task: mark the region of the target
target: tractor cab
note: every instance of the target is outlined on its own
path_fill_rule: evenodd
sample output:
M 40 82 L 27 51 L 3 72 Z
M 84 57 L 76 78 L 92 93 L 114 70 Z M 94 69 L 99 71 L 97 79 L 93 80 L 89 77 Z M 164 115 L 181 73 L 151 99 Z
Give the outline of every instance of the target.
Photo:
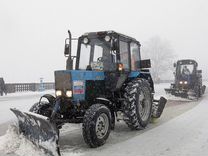
M 150 60 L 141 60 L 140 49 L 140 43 L 135 39 L 122 34 L 111 31 L 104 31 L 100 32 L 96 32 L 86 33 L 80 37 L 78 39 L 77 56 L 71 56 L 71 48 L 67 48 L 71 45 L 71 43 L 65 44 L 65 55 L 68 57 L 67 62 L 67 70 L 71 70 L 87 73 L 89 75 L 93 74 L 100 75 L 104 80 L 106 89 L 111 91 L 115 91 L 120 89 L 124 82 L 130 77 L 137 75 L 139 75 L 139 71 L 142 69 L 151 67 Z M 73 61 L 74 57 L 76 60 L 75 67 L 73 67 L 74 62 Z M 71 35 L 69 31 L 69 41 L 71 41 Z M 153 84 L 154 83 L 150 82 L 152 87 L 153 89 Z
M 107 31 L 105 32 L 89 33 L 84 35 L 79 38 L 78 45 L 78 49 L 76 66 L 76 70 L 84 70 L 107 71 L 126 71 L 126 72 L 130 71 L 132 66 L 132 70 L 138 70 L 139 67 L 138 67 L 137 63 L 141 60 L 140 55 L 140 43 L 134 39 L 111 31 Z M 131 62 L 131 60 L 130 56 L 133 58 Z
M 136 71 L 142 68 L 150 68 L 150 62 L 145 61 L 141 61 L 140 50 L 140 42 L 135 39 L 122 34 L 111 31 L 104 31 L 102 32 L 96 32 L 86 33 L 78 38 L 77 56 L 71 56 L 71 48 L 69 48 L 71 44 L 71 35 L 69 31 L 70 37 L 66 39 L 70 42 L 70 43 L 65 42 L 65 54 L 68 58 L 67 63 L 67 70 L 73 70 L 72 59 L 76 58 L 75 70 L 81 70 L 104 71 L 124 71 L 128 72 L 132 71 Z

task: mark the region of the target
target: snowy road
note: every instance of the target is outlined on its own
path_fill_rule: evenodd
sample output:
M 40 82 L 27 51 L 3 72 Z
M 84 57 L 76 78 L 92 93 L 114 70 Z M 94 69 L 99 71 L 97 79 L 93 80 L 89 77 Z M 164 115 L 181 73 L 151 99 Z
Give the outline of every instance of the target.
M 170 99 L 161 118 L 157 123 L 151 124 L 144 130 L 140 131 L 132 131 L 122 122 L 117 123 L 114 131 L 112 131 L 110 136 L 105 145 L 96 149 L 90 149 L 84 142 L 81 133 L 81 125 L 67 124 L 61 132 L 60 144 L 62 155 L 66 156 L 93 155 L 133 155 L 142 156 L 165 155 L 175 156 L 176 155 L 194 155 L 201 150 L 201 155 L 208 154 L 206 150 L 208 142 L 208 138 L 204 137 L 208 124 L 203 120 L 207 120 L 208 116 L 206 112 L 208 109 L 206 103 L 208 103 L 208 98 L 206 94 L 200 101 L 191 101 L 168 97 Z M 7 121 L 6 124 L 1 124 L 0 129 L 1 135 L 5 133 L 6 128 L 9 122 L 8 121 L 15 118 L 13 114 L 8 110 L 10 106 L 20 108 L 21 106 L 23 110 L 27 110 L 31 105 L 39 99 L 39 96 L 32 96 L 28 98 L 13 100 L 0 100 L 0 104 L 6 104 L 0 112 L 5 114 L 5 119 L 0 121 Z M 15 153 L 23 156 L 29 154 L 25 151 L 32 151 L 33 155 L 41 155 L 36 151 L 31 149 L 31 148 L 27 143 L 28 150 L 19 148 L 20 151 Z M 156 85 L 157 96 L 164 95 L 164 87 L 168 87 L 166 83 L 161 85 Z M 6 152 L 1 152 L 1 147 L 0 148 L 0 155 L 4 156 Z M 0 137 L 0 146 L 1 146 L 1 142 L 3 137 Z M 193 150 L 186 150 L 190 148 Z
M 0 97 L 0 115 L 1 113 L 0 122 L 0 136 L 4 134 L 5 134 L 6 131 L 8 126 L 11 122 L 13 120 L 16 118 L 14 114 L 10 111 L 10 108 L 17 108 L 24 111 L 28 111 L 31 106 L 36 102 L 38 101 L 41 95 L 48 93 L 52 93 L 55 91 L 51 90 L 49 91 L 41 92 L 37 92 L 19 93 L 9 94 L 6 96 Z
M 192 102 L 184 100 L 174 101 L 170 100 L 162 116 L 157 122 L 153 124 L 149 124 L 147 128 L 143 130 L 139 131 L 132 131 L 127 127 L 125 123 L 121 121 L 122 122 L 116 123 L 115 131 L 111 131 L 111 132 L 110 136 L 105 145 L 97 149 L 92 149 L 88 148 L 86 144 L 85 144 L 81 134 L 82 133 L 81 129 L 81 125 L 76 129 L 72 131 L 64 131 L 61 136 L 60 141 L 61 152 L 62 151 L 63 151 L 63 155 L 67 150 L 67 153 L 81 153 L 85 155 L 89 155 L 93 154 L 94 155 L 98 155 L 102 153 L 105 155 L 105 151 L 108 151 L 108 148 L 115 146 L 120 146 L 121 143 L 126 142 L 138 136 L 143 135 L 147 132 L 155 128 L 156 127 L 163 125 L 167 123 L 178 116 L 179 116 L 185 112 L 190 110 L 197 105 L 198 105 L 199 101 L 197 102 Z M 126 149 L 126 145 L 120 147 Z M 124 154 L 122 151 L 121 155 L 126 155 L 125 151 Z M 114 152 L 110 154 L 113 155 Z
M 205 97 L 196 107 L 185 113 L 168 122 L 146 132 L 141 135 L 136 136 L 133 138 L 125 141 L 121 143 L 112 145 L 107 148 L 103 147 L 102 148 L 91 151 L 84 154 L 86 156 L 104 156 L 108 155 L 117 156 L 123 155 L 134 156 L 159 156 L 163 155 L 168 156 L 186 156 L 184 155 L 193 156 L 199 155 L 202 156 L 208 156 L 208 137 L 207 133 L 208 125 L 208 97 Z
M 42 95 L 48 93 L 52 93 L 55 91 L 49 90 L 51 91 L 39 92 L 34 92 L 24 93 L 8 94 L 8 96 L 6 96 L 0 97 L 0 114 L 1 112 L 0 124 L 7 122 L 15 118 L 15 116 L 10 112 L 9 108 L 14 108 L 14 107 L 24 111 L 28 111 L 28 110 L 34 103 L 38 101 L 41 96 Z

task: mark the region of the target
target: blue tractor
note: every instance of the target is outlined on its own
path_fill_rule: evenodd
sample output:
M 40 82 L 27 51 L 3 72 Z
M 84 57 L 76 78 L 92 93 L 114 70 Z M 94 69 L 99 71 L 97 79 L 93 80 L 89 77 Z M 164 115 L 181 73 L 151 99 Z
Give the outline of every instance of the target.
M 31 140 L 36 143 L 51 140 L 57 144 L 59 137 L 59 129 L 66 123 L 82 123 L 83 137 L 85 142 L 92 148 L 98 147 L 104 144 L 109 136 L 110 131 L 114 129 L 118 114 L 122 114 L 122 118 L 131 130 L 137 130 L 144 129 L 148 124 L 152 118 L 160 118 L 167 101 L 163 96 L 158 100 L 154 100 L 154 86 L 149 69 L 151 66 L 150 60 L 142 60 L 140 53 L 140 43 L 134 38 L 112 31 L 92 32 L 84 34 L 78 38 L 77 55 L 72 57 L 71 50 L 71 42 L 73 39 L 69 30 L 69 37 L 65 41 L 65 49 L 64 53 L 67 58 L 66 65 L 66 70 L 55 71 L 55 97 L 51 95 L 46 95 L 42 96 L 39 102 L 33 105 L 29 112 L 22 112 L 16 109 L 11 109 L 15 114 L 19 120 L 20 131 Z M 41 99 L 48 99 L 45 101 Z

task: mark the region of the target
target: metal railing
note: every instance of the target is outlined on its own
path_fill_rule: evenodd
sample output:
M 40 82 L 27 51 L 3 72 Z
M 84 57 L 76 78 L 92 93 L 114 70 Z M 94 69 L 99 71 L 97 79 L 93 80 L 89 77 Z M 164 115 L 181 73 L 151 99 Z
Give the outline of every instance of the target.
M 21 92 L 34 91 L 41 91 L 53 89 L 55 88 L 55 84 L 50 82 L 46 83 L 7 83 L 6 86 L 7 93 Z

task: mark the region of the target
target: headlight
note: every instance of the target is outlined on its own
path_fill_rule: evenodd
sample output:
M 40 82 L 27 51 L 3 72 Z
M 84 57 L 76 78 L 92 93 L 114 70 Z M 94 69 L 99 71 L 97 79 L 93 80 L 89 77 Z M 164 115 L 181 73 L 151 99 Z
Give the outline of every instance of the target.
M 83 40 L 84 45 L 85 44 L 88 44 L 89 42 L 89 40 L 86 36 Z
M 111 37 L 107 35 L 106 37 L 105 35 L 105 41 L 108 42 L 109 42 L 111 38 L 109 38 Z
M 68 91 L 66 91 L 66 96 L 68 97 L 72 97 L 72 91 L 70 90 Z
M 188 82 L 186 81 L 184 81 L 184 84 L 188 84 Z
M 183 81 L 178 82 L 181 84 L 183 84 Z
M 62 96 L 62 91 L 60 90 L 58 90 L 55 92 L 56 96 Z

